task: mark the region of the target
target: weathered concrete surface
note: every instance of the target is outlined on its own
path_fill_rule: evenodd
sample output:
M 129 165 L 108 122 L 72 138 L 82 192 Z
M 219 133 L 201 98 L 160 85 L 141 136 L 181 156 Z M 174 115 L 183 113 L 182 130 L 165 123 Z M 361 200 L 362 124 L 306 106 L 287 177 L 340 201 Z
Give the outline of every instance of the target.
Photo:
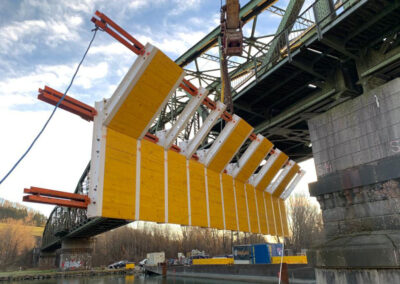
M 57 267 L 57 255 L 56 251 L 52 252 L 41 252 L 39 256 L 39 267 L 42 268 L 53 268 Z
M 317 195 L 317 200 L 319 201 L 322 212 L 326 237 L 333 237 L 337 235 L 350 234 L 358 232 L 366 232 L 384 230 L 400 230 L 400 186 L 399 179 L 364 186 L 352 188 L 325 194 Z
M 73 270 L 87 270 L 92 268 L 92 240 L 89 238 L 85 239 L 71 239 L 62 241 L 62 246 L 60 250 L 60 269 L 64 271 Z
M 400 236 L 398 231 L 376 231 L 374 232 L 368 232 L 351 234 L 330 239 L 321 245 L 316 247 L 308 253 L 308 261 L 318 267 L 353 268 L 400 268 Z
M 318 197 L 324 221 L 325 241 L 317 246 L 307 252 L 309 263 L 317 268 L 316 273 L 317 283 L 400 283 L 400 221 L 400 79 L 395 79 L 335 108 L 309 121 L 309 125 L 317 173 L 318 181 L 310 185 L 310 195 Z
M 388 283 L 400 283 L 400 277 L 398 269 L 364 269 L 360 270 L 354 269 L 349 270 L 345 269 L 316 269 L 316 273 L 317 283 L 322 284 L 332 284 L 363 283 L 367 284 L 368 283 L 380 283 L 384 284 Z
M 331 110 L 311 119 L 308 123 L 317 173 L 318 177 L 338 171 L 376 161 L 383 158 L 399 154 L 400 152 L 400 78 L 397 78 L 375 89 L 352 100 L 346 102 L 336 107 Z

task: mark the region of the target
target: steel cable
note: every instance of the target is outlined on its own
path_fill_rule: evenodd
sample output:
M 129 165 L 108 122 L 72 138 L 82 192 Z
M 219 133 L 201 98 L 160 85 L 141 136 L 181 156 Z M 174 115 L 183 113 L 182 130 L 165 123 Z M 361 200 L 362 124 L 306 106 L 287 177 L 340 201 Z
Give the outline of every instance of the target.
M 0 185 L 1 185 L 16 168 L 29 152 L 42 134 L 51 120 L 60 104 L 61 104 L 72 85 L 79 70 L 96 36 L 98 28 L 94 28 L 96 29 L 93 29 L 94 33 L 84 54 L 78 65 L 72 78 L 66 90 L 63 95 L 55 106 L 49 117 L 43 126 L 30 145 L 27 149 L 12 167 L 2 179 L 1 178 Z

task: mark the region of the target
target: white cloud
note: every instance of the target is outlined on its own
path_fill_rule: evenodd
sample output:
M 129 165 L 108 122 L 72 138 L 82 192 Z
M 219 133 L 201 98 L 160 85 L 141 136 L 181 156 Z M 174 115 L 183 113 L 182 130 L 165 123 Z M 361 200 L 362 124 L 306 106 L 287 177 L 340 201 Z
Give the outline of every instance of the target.
M 139 9 L 148 5 L 151 4 L 152 1 L 144 0 L 133 0 L 129 3 L 128 7 L 132 9 Z
M 175 55 L 180 55 L 185 52 L 193 45 L 200 40 L 207 34 L 203 31 L 198 31 L 190 30 L 185 28 L 181 28 L 173 33 L 172 35 L 168 34 L 159 34 L 153 33 L 152 37 L 145 35 L 137 35 L 137 39 L 144 44 L 148 42 L 154 45 L 164 52 L 167 53 L 171 53 Z
M 93 12 L 95 4 L 95 1 L 93 0 L 71 0 L 63 2 L 64 6 L 71 9 L 75 11 L 82 12 L 90 13 Z
M 85 89 L 88 89 L 92 87 L 92 84 L 95 80 L 103 78 L 107 76 L 109 68 L 108 67 L 108 63 L 104 62 L 100 62 L 99 64 L 90 66 L 85 66 L 81 67 L 81 69 L 78 74 L 79 74 L 75 82 L 73 83 L 76 85 L 81 86 Z
M 0 109 L 6 109 L 21 104 L 33 104 L 37 102 L 36 97 L 38 88 L 42 88 L 47 85 L 62 92 L 69 82 L 75 70 L 76 66 L 60 65 L 39 65 L 33 72 L 17 77 L 10 78 L 0 81 Z M 85 89 L 88 89 L 92 87 L 94 82 L 107 76 L 109 69 L 108 63 L 104 62 L 99 62 L 99 63 L 86 66 L 82 66 L 74 83 L 74 86 L 79 86 Z
M 14 44 L 18 41 L 22 40 L 22 38 L 28 34 L 36 34 L 42 30 L 46 27 L 46 23 L 42 20 L 31 20 L 29 21 L 25 21 L 11 24 L 0 29 L 0 53 L 6 54 L 10 52 Z M 21 49 L 28 53 L 35 49 L 35 45 L 25 43 L 17 49 L 21 50 Z
M 201 3 L 201 1 L 195 0 L 174 0 L 174 6 L 175 8 L 171 10 L 168 14 L 172 16 L 176 16 L 181 14 L 189 10 L 195 10 L 199 8 Z
M 39 46 L 45 44 L 52 47 L 57 46 L 63 42 L 72 41 L 77 41 L 81 38 L 78 30 L 83 21 L 80 16 L 64 15 L 61 19 L 53 20 L 32 20 L 16 21 L 0 28 L 0 53 L 8 56 L 11 55 L 27 54 L 31 53 Z
M 107 44 L 92 46 L 88 54 L 107 56 L 107 57 L 122 56 L 131 56 L 133 55 L 132 51 L 120 43 L 115 41 L 114 42 Z

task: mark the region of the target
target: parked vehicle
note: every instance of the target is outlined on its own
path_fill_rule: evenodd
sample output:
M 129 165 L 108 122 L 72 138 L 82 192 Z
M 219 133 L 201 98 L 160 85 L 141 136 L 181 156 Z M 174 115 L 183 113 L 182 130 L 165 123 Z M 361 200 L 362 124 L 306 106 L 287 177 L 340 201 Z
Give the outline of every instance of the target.
M 129 261 L 124 260 L 122 261 L 116 262 L 112 264 L 108 265 L 109 270 L 110 269 L 114 269 L 125 268 L 125 267 L 128 262 Z
M 148 260 L 147 258 L 145 259 L 143 259 L 143 260 L 139 262 L 139 266 L 142 267 L 147 264 Z

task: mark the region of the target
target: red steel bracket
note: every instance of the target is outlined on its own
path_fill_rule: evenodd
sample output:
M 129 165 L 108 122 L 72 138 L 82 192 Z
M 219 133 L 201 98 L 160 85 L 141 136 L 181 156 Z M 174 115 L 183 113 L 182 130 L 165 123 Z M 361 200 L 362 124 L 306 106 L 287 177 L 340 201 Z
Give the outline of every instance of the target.
M 147 132 L 143 138 L 144 139 L 154 143 L 156 143 L 160 140 L 159 139 L 156 135 L 154 135 L 149 132 Z
M 109 34 L 120 42 L 132 51 L 138 55 L 144 54 L 145 50 L 144 46 L 127 32 L 101 12 L 97 11 L 96 10 L 95 15 L 101 19 L 97 19 L 96 17 L 92 17 L 91 21 L 99 28 L 103 30 Z
M 60 104 L 59 107 L 65 110 L 80 116 L 84 119 L 89 121 L 93 121 L 94 117 L 97 113 L 96 109 L 73 98 L 66 95 L 63 100 Z M 57 91 L 45 85 L 44 89 L 39 89 L 38 99 L 46 102 L 55 106 L 60 100 L 63 95 L 63 93 Z
M 198 90 L 192 83 L 185 79 L 183 79 L 181 85 L 180 83 L 180 87 L 190 94 L 190 95 L 195 96 L 198 94 Z
M 251 141 L 257 140 L 257 135 L 254 133 L 252 133 L 249 138 Z
M 90 201 L 89 197 L 87 195 L 72 193 L 35 187 L 25 188 L 23 193 L 31 194 L 23 196 L 23 201 L 29 202 L 49 204 L 62 206 L 66 207 L 86 209 Z

